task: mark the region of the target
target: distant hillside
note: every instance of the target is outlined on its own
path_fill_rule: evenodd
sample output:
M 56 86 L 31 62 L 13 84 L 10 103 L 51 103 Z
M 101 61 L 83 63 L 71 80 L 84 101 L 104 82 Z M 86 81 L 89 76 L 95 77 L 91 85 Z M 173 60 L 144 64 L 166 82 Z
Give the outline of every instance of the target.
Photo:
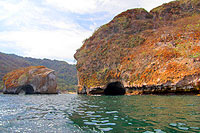
M 57 82 L 58 80 L 58 85 L 59 89 L 69 89 L 75 91 L 75 88 L 77 84 L 77 78 L 76 69 L 75 65 L 68 64 L 67 62 L 54 60 L 45 59 L 41 60 L 43 59 L 26 58 L 22 57 L 12 54 L 5 54 L 0 52 L 0 80 L 2 81 L 3 76 L 7 73 L 15 69 L 17 69 L 21 67 L 34 66 L 39 66 L 37 65 L 45 66 L 56 71 L 58 73 L 58 77 Z

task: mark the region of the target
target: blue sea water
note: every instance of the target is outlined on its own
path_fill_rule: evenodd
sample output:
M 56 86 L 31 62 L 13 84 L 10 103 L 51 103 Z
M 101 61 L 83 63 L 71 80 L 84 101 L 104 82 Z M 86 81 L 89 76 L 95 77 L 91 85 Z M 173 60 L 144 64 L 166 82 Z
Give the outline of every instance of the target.
M 87 132 L 112 132 L 116 133 L 139 132 L 147 133 L 184 132 L 200 132 L 200 97 L 194 96 L 87 96 L 70 94 L 48 95 L 6 95 L 0 94 L 0 133 L 9 132 L 51 132 L 78 133 Z

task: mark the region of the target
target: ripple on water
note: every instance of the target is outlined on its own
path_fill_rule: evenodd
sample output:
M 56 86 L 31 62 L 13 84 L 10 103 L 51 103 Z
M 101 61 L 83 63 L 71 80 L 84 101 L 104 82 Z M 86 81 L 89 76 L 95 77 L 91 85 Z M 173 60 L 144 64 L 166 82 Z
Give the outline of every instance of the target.
M 178 125 L 175 123 L 171 123 L 168 125 L 175 127 Z
M 160 129 L 155 129 L 153 130 L 157 133 L 167 133 L 165 132 Z
M 90 125 L 103 126 L 115 126 L 117 124 L 115 123 L 102 123 L 98 121 L 94 121 L 90 122 L 84 122 L 85 125 Z
M 184 130 L 189 130 L 189 128 L 185 127 L 178 127 L 179 129 Z
M 181 122 L 177 123 L 170 123 L 169 125 L 177 128 L 181 130 L 185 130 L 194 129 L 200 129 L 197 127 L 192 127 L 194 128 L 190 127 L 187 127 L 187 124 L 183 123 L 179 123 Z
M 94 114 L 96 112 L 92 111 L 88 111 L 84 113 L 88 114 Z
M 105 132 L 113 130 L 113 128 L 108 128 L 110 127 L 106 128 L 99 128 L 100 130 Z
M 109 119 L 109 117 L 104 117 L 106 118 L 101 118 L 99 119 L 106 120 L 104 119 Z
M 107 111 L 106 114 L 111 114 L 118 113 L 118 111 Z
M 98 118 L 103 117 L 100 115 L 95 115 L 87 114 L 88 116 L 86 117 Z
M 146 132 L 142 132 L 145 133 L 155 133 L 151 131 L 144 131 Z
M 148 133 L 155 132 L 159 133 L 170 132 L 200 132 L 199 121 L 199 97 L 183 97 L 175 96 L 173 97 L 163 96 L 109 96 L 95 97 L 71 95 L 62 95 L 24 96 L 3 95 L 3 99 L 0 95 L 0 101 L 5 101 L 0 103 L 0 130 L 4 132 L 80 132 L 144 132 Z M 37 127 L 39 128 L 32 128 Z
M 109 120 L 105 120 L 100 122 L 105 123 L 109 122 Z
M 97 125 L 97 123 L 91 122 L 84 122 L 85 125 Z
M 103 124 L 99 124 L 97 125 L 104 126 L 115 126 L 117 124 L 115 123 L 101 123 Z
M 198 129 L 196 130 L 200 129 L 200 128 L 196 127 L 189 127 L 192 129 Z

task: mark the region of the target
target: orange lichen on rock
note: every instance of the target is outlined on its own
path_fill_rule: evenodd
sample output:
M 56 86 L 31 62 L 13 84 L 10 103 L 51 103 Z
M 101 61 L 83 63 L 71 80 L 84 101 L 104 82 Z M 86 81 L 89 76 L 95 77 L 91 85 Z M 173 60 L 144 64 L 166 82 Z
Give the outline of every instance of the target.
M 151 91 L 156 89 L 177 88 L 183 84 L 192 90 L 197 91 L 196 80 L 197 82 L 200 74 L 200 12 L 199 14 L 200 6 L 200 2 L 184 0 L 179 1 L 174 1 L 160 6 L 149 12 L 143 9 L 136 9 L 128 10 L 118 15 L 110 22 L 102 26 L 94 32 L 94 34 L 84 42 L 83 46 L 76 52 L 75 57 L 77 59 L 77 63 L 79 86 L 83 86 L 87 90 L 99 87 L 105 88 L 107 84 L 113 81 L 120 81 L 128 88 L 135 87 L 138 89 L 155 88 L 153 89 L 148 89 Z
M 142 91 L 137 91 L 139 90 L 136 91 L 126 92 L 126 95 L 142 95 L 143 94 Z
M 34 75 L 38 74 L 42 72 L 41 70 L 43 70 L 40 68 L 46 68 L 43 66 L 31 66 L 26 68 L 21 68 L 13 71 L 7 74 L 3 77 L 3 81 L 7 89 L 8 88 L 17 87 L 18 85 L 18 79 L 20 79 L 20 75 L 21 76 L 25 74 L 28 78 L 30 74 Z M 33 72 L 29 73 L 29 71 L 30 70 Z
M 31 67 L 22 68 L 15 70 L 7 74 L 3 77 L 4 86 L 4 93 L 19 93 L 19 89 L 22 89 L 24 85 L 25 86 L 29 85 L 30 87 L 31 85 L 34 90 L 33 94 L 34 93 L 57 93 L 56 86 L 57 88 L 56 77 L 54 71 L 43 66 L 29 66 Z

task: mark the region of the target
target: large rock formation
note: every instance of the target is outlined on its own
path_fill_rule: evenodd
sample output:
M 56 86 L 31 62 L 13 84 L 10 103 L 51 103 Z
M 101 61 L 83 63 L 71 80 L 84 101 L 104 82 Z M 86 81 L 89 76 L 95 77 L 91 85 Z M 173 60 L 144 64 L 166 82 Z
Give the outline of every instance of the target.
M 102 26 L 89 38 L 85 40 L 83 46 L 77 50 L 75 57 L 77 61 L 77 65 L 79 84 L 78 94 L 104 94 L 108 92 L 107 90 L 118 88 L 119 95 L 125 88 L 127 94 L 147 94 L 186 93 L 198 93 L 200 86 L 200 19 L 200 1 L 196 0 L 181 0 L 164 4 L 148 12 L 144 9 L 136 9 L 128 10 L 118 15 L 111 21 L 109 23 Z
M 46 68 L 47 67 L 41 66 L 30 66 L 32 67 L 22 68 L 18 69 L 9 73 L 5 75 L 3 79 L 4 85 L 3 93 L 6 94 L 17 94 L 21 93 L 30 94 L 53 94 L 57 93 L 57 89 L 56 91 L 57 86 L 56 75 L 54 70 Z
M 77 73 L 75 65 L 70 64 L 66 63 L 68 62 L 55 60 L 43 59 L 38 59 L 26 57 L 23 57 L 12 54 L 8 54 L 2 53 L 0 51 L 0 91 L 1 89 L 1 81 L 3 80 L 3 76 L 9 72 L 18 69 L 22 67 L 37 66 L 44 66 L 50 69 L 52 69 L 56 71 L 57 81 L 57 85 L 60 90 L 65 90 L 72 91 L 76 92 L 76 87 L 78 82 L 77 77 Z

